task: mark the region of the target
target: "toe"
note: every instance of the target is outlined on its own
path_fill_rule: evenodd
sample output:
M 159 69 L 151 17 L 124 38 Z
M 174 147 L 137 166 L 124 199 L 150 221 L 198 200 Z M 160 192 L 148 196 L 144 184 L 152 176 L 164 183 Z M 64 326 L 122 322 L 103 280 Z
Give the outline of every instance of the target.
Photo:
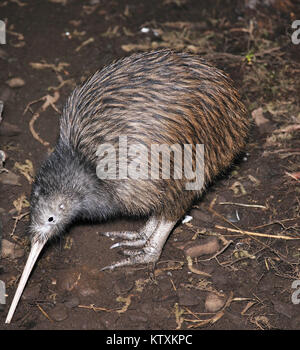
M 103 233 L 105 236 L 111 238 L 111 239 L 118 238 L 132 240 L 136 240 L 140 238 L 140 236 L 138 232 L 122 231 L 124 232 L 115 231 L 111 231 L 113 232 L 107 232 Z

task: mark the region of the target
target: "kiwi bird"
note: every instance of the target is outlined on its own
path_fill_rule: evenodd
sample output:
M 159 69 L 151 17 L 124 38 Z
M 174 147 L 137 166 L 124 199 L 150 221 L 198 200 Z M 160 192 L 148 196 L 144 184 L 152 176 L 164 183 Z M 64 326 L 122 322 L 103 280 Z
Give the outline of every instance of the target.
M 127 247 L 123 252 L 128 257 L 105 268 L 109 269 L 134 264 L 156 262 L 173 227 L 197 198 L 201 196 L 206 185 L 229 166 L 245 146 L 249 123 L 245 107 L 230 78 L 223 72 L 194 54 L 161 50 L 147 53 L 138 53 L 117 61 L 97 72 L 82 85 L 71 93 L 63 109 L 60 121 L 60 134 L 53 153 L 42 164 L 33 183 L 31 198 L 30 230 L 32 247 L 10 310 L 6 322 L 9 323 L 33 266 L 44 245 L 51 237 L 62 234 L 68 226 L 78 219 L 101 221 L 120 216 L 148 218 L 145 225 L 139 232 L 107 232 L 107 237 L 124 239 L 111 247 Z M 124 176 L 124 166 L 135 159 L 137 154 L 130 152 L 120 157 L 124 149 L 120 146 L 120 136 L 126 137 L 126 148 L 137 150 L 139 145 L 148 148 L 154 145 L 191 145 L 194 153 L 197 145 L 204 145 L 203 184 L 200 188 L 187 189 L 187 185 L 193 181 L 189 176 L 174 176 L 176 157 L 170 157 L 169 176 L 165 176 L 164 162 L 159 157 L 158 166 L 160 177 L 150 178 Z M 112 169 L 117 170 L 110 179 L 105 174 L 105 167 L 98 167 L 102 160 L 116 162 Z M 99 147 L 104 144 L 112 146 L 119 157 L 107 157 L 107 153 L 99 155 Z M 195 170 L 197 159 L 194 155 L 191 161 L 191 168 Z M 146 163 L 151 163 L 151 157 L 145 156 Z

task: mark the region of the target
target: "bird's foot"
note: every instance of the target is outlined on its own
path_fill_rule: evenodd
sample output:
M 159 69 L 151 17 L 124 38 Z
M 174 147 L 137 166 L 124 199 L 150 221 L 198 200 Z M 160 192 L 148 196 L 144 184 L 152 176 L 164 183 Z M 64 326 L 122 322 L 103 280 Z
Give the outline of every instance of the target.
M 155 263 L 159 258 L 161 254 L 162 249 L 167 238 L 169 234 L 174 226 L 176 222 L 172 221 L 161 220 L 159 221 L 155 219 L 151 218 L 143 229 L 140 233 L 131 233 L 127 232 L 126 235 L 127 240 L 115 244 L 111 246 L 111 250 L 113 248 L 124 246 L 138 247 L 142 247 L 141 249 L 127 250 L 123 250 L 124 254 L 129 256 L 129 257 L 113 264 L 105 267 L 101 270 L 112 270 L 118 267 L 127 266 L 138 264 Z

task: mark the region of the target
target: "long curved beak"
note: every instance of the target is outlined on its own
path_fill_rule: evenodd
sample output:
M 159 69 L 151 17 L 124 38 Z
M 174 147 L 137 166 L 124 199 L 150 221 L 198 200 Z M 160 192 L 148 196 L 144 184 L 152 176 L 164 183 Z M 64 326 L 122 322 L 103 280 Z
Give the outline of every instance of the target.
M 32 246 L 32 247 L 25 266 L 18 286 L 8 313 L 5 323 L 10 323 L 23 291 L 34 265 L 40 253 L 46 242 L 47 241 L 43 242 L 36 241 Z

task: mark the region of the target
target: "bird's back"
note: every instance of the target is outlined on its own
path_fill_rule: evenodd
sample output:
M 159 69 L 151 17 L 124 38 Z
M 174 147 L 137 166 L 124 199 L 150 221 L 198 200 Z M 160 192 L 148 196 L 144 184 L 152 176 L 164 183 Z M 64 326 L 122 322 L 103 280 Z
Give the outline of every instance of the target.
M 97 72 L 84 84 L 73 91 L 65 106 L 61 120 L 60 138 L 77 153 L 92 164 L 97 165 L 97 151 L 102 143 L 108 143 L 118 149 L 120 136 L 127 137 L 127 145 L 140 144 L 150 148 L 152 144 L 183 145 L 205 144 L 205 182 L 209 181 L 232 162 L 234 157 L 244 145 L 248 127 L 248 121 L 244 106 L 239 100 L 239 95 L 233 87 L 229 78 L 222 72 L 195 55 L 162 50 L 154 52 L 136 54 L 118 61 Z M 173 180 L 149 181 L 133 180 L 119 181 L 116 185 L 121 198 L 131 197 L 127 205 L 147 210 L 165 202 L 165 197 L 169 201 L 175 201 L 181 198 L 185 180 Z M 150 204 L 145 208 L 143 195 L 147 197 Z M 186 193 L 185 197 L 190 201 L 191 194 Z

